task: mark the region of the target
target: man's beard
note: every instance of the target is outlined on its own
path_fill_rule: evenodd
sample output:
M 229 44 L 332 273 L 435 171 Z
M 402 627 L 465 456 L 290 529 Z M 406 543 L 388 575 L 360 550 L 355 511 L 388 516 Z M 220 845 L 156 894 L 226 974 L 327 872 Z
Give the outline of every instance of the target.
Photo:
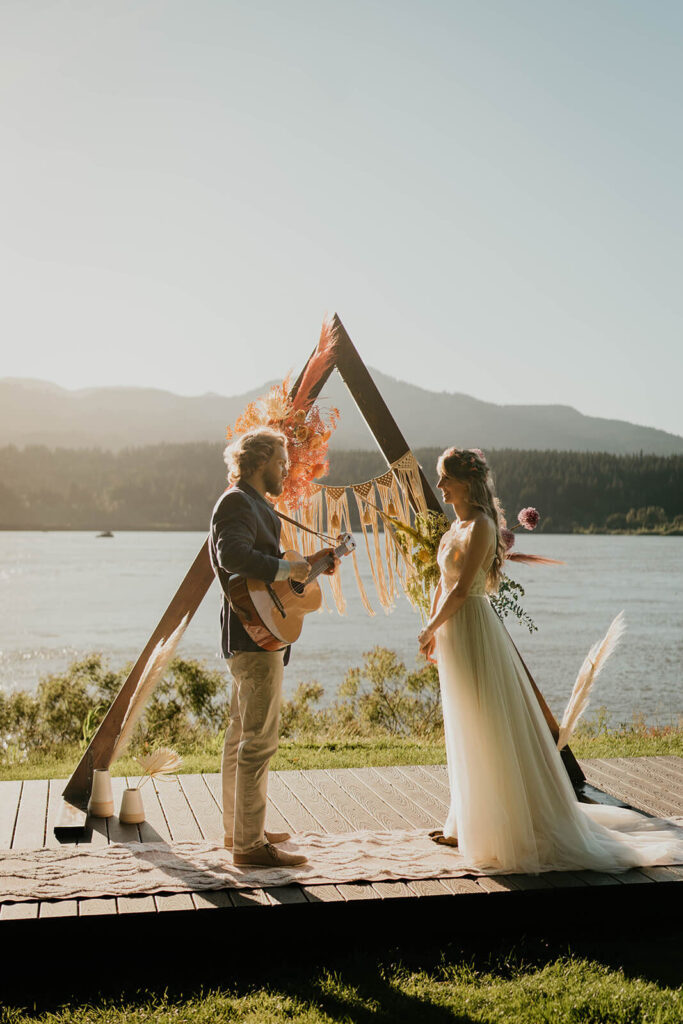
M 278 477 L 272 476 L 268 476 L 264 478 L 264 485 L 265 483 L 267 493 L 275 497 L 277 497 L 282 494 L 284 487 L 284 481 Z

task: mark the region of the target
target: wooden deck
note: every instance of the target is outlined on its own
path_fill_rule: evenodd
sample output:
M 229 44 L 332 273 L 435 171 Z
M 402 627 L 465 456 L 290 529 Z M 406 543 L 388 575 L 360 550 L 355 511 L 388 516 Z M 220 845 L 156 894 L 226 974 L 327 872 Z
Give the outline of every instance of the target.
M 420 928 L 446 908 L 457 911 L 456 921 L 491 929 L 518 919 L 522 907 L 526 923 L 560 911 L 580 916 L 597 900 L 607 901 L 612 912 L 620 906 L 626 916 L 641 915 L 648 906 L 656 913 L 672 914 L 683 906 L 683 867 L 655 867 L 614 875 L 591 872 L 554 872 L 538 876 L 502 875 L 487 877 L 312 886 L 294 885 L 263 889 L 1 904 L 0 933 L 8 943 L 49 943 L 96 939 L 106 927 L 107 937 L 148 934 L 182 921 L 183 938 L 206 934 L 206 926 L 239 919 L 242 938 L 246 921 L 257 931 L 265 925 L 290 930 L 315 920 L 315 928 L 330 932 L 366 926 L 368 922 L 382 920 L 386 927 Z M 339 832 L 378 828 L 429 828 L 443 823 L 449 794 L 444 766 L 421 766 L 277 772 L 270 775 L 267 827 L 275 830 Z M 94 846 L 111 843 L 216 839 L 222 836 L 219 774 L 181 775 L 179 783 L 147 784 L 144 793 L 147 821 L 139 826 L 122 825 L 117 818 L 91 820 L 92 833 L 86 841 Z M 683 819 L 683 758 L 658 757 L 583 761 L 589 799 L 616 800 L 656 816 Z M 57 847 L 53 826 L 64 781 L 0 782 L 0 849 Z M 126 780 L 114 779 L 114 796 L 117 807 Z M 231 913 L 230 919 L 211 913 L 217 910 Z

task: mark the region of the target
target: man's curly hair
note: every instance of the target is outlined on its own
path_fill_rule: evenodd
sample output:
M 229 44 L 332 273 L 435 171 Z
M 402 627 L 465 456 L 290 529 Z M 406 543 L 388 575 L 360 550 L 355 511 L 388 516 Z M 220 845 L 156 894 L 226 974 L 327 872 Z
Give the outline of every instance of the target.
M 251 475 L 270 459 L 278 445 L 287 446 L 287 436 L 279 430 L 268 428 L 257 428 L 244 433 L 234 442 L 226 447 L 223 454 L 224 460 L 228 469 L 228 482 L 232 484 Z

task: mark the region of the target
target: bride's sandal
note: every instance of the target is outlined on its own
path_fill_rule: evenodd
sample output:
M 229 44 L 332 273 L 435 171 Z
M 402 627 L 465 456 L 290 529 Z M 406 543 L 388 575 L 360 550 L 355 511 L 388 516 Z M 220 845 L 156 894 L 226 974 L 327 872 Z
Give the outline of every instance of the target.
M 433 830 L 428 833 L 430 839 L 434 842 L 440 845 L 444 845 L 455 848 L 459 847 L 457 837 L 445 836 L 442 830 Z

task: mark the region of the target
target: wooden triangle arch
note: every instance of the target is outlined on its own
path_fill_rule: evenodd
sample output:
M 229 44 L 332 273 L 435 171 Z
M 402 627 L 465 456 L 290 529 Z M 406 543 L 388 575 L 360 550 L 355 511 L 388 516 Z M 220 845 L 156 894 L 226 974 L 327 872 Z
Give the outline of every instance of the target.
M 92 740 L 68 782 L 63 793 L 65 804 L 57 830 L 69 830 L 69 822 L 79 822 L 90 793 L 94 769 L 109 768 L 111 755 L 127 710 L 146 665 L 157 644 L 171 635 L 185 617 L 191 619 L 207 592 L 214 578 L 206 541 L 199 552 L 172 600 L 106 714 Z M 336 361 L 316 380 L 311 393 L 313 398 L 317 397 L 335 366 L 339 372 L 388 463 L 394 463 L 410 449 L 338 316 L 334 315 L 332 324 L 335 335 Z M 586 778 L 568 746 L 561 753 L 566 769 L 575 786 L 582 784 Z M 558 725 L 525 664 L 527 674 L 554 739 L 559 735 Z M 439 511 L 439 503 L 430 485 L 420 470 L 427 507 Z M 292 388 L 293 395 L 299 387 L 305 371 L 306 366 Z

